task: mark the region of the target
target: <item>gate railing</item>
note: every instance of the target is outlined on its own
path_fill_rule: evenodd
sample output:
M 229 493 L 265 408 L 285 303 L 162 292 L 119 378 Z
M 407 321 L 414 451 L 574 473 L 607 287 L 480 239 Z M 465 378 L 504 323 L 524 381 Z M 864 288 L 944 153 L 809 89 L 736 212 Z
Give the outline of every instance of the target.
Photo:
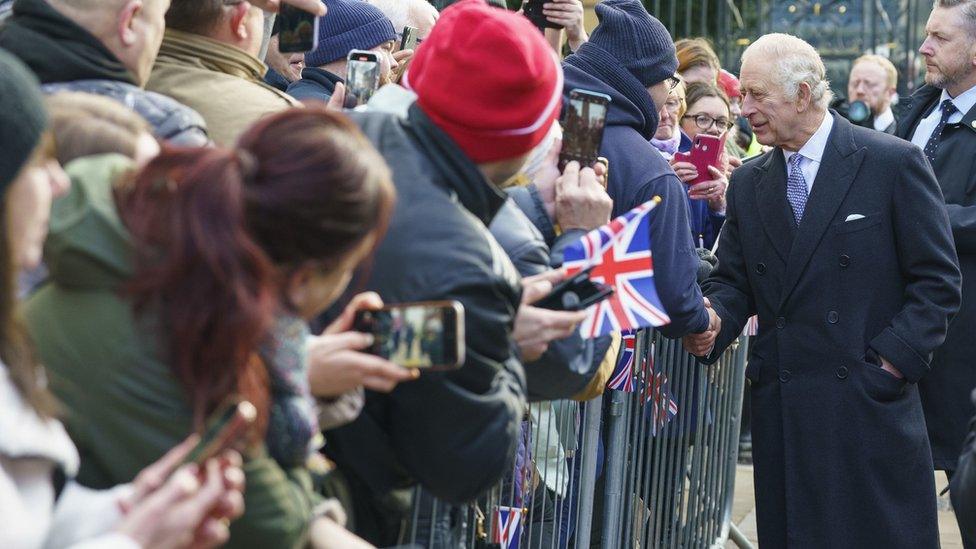
M 742 548 L 750 545 L 731 522 L 748 339 L 740 338 L 714 366 L 704 366 L 681 348 L 681 344 L 649 330 L 636 334 L 632 392 L 611 390 L 587 403 L 564 401 L 534 403 L 529 406 L 523 424 L 522 440 L 512 473 L 480 499 L 470 505 L 456 506 L 438 501 L 419 489 L 415 490 L 413 511 L 401 542 L 402 547 L 449 549 L 501 547 L 540 549 L 591 548 L 686 548 L 723 547 L 729 537 Z

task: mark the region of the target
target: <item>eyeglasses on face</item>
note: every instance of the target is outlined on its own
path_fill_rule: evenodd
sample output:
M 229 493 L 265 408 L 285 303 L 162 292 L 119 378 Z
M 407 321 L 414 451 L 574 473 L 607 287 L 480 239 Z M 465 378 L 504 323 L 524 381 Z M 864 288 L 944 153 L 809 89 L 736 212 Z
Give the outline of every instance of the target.
M 728 118 L 721 117 L 719 118 L 714 118 L 708 115 L 701 113 L 697 114 L 689 114 L 682 117 L 682 119 L 693 119 L 697 127 L 701 130 L 709 130 L 713 125 L 722 130 L 727 130 L 731 128 L 733 124 Z
M 680 78 L 675 75 L 671 75 L 665 80 L 667 83 L 669 91 L 674 90 L 681 82 Z

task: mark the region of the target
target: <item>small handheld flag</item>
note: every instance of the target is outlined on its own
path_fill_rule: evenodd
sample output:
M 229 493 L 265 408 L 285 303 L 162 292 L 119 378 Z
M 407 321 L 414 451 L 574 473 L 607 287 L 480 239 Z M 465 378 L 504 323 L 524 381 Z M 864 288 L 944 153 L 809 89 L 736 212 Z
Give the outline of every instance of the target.
M 581 324 L 580 330 L 583 338 L 592 338 L 618 331 L 634 330 L 638 328 L 668 324 L 670 320 L 664 310 L 656 291 L 652 258 L 649 214 L 661 200 L 656 197 L 584 236 L 581 240 L 567 247 L 564 253 L 564 264 L 569 276 L 593 266 L 590 279 L 612 286 L 616 293 L 588 309 L 588 316 Z
M 495 509 L 494 525 L 492 539 L 493 543 L 498 544 L 505 549 L 518 549 L 521 537 L 522 525 L 521 520 L 523 512 L 522 508 L 502 506 L 497 506 Z

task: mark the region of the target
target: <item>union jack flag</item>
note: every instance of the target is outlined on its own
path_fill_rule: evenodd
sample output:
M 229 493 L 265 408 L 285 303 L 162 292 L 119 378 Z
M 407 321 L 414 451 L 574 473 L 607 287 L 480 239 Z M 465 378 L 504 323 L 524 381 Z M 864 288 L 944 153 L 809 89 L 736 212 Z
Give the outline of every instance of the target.
M 622 333 L 622 340 L 620 350 L 615 368 L 607 384 L 608 389 L 616 390 L 630 393 L 634 391 L 634 372 L 636 332 L 632 331 Z
M 670 390 L 667 375 L 662 372 L 656 372 L 652 363 L 650 367 L 646 369 L 650 377 L 645 383 L 644 391 L 646 404 L 645 413 L 651 423 L 651 436 L 656 436 L 661 429 L 678 414 L 678 404 L 674 399 Z
M 496 506 L 495 511 L 493 534 L 493 543 L 500 544 L 503 549 L 518 549 L 520 541 L 522 529 L 521 519 L 523 510 L 519 508 L 503 506 Z
M 617 331 L 632 330 L 643 327 L 664 325 L 670 322 L 656 291 L 651 250 L 649 213 L 660 201 L 660 197 L 643 204 L 584 236 L 580 241 L 568 247 L 564 253 L 564 265 L 568 270 L 570 276 L 593 265 L 590 279 L 612 286 L 615 291 L 613 295 L 587 310 L 588 316 L 581 325 L 581 333 L 584 338 L 591 338 Z

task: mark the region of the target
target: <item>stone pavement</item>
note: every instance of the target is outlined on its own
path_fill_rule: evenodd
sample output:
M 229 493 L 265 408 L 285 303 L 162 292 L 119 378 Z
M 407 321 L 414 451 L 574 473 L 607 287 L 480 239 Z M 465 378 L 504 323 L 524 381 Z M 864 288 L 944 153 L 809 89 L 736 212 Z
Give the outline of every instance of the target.
M 737 469 L 734 504 L 733 505 L 733 521 L 750 541 L 758 548 L 756 528 L 756 522 L 752 465 L 740 465 Z M 939 500 L 939 521 L 941 544 L 942 549 L 962 549 L 962 544 L 955 517 L 948 505 L 948 494 Z M 947 483 L 944 473 L 936 473 L 936 484 L 937 492 L 941 492 Z M 732 542 L 727 542 L 726 549 L 733 549 L 737 547 Z

